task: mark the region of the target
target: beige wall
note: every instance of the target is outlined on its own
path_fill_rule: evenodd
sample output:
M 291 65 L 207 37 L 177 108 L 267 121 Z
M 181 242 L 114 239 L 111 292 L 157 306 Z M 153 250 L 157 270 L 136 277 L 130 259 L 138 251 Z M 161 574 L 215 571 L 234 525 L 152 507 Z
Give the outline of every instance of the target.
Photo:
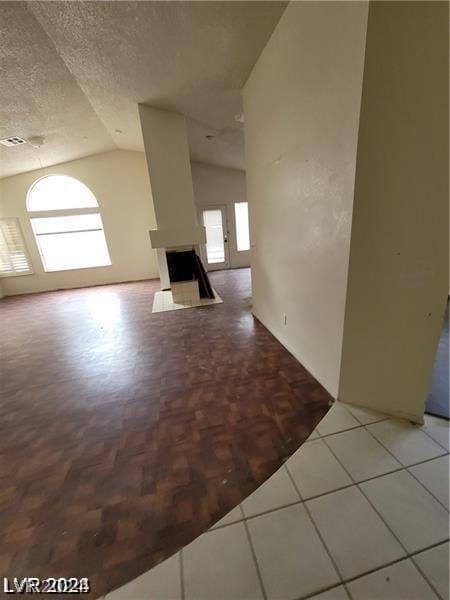
M 320 382 L 336 397 L 338 390 L 354 181 L 357 134 L 361 95 L 367 14 L 367 4 L 362 2 L 292 2 L 288 6 L 244 88 L 247 178 L 248 197 L 251 209 L 253 302 L 254 313 Z
M 4 179 L 0 181 L 0 214 L 5 217 L 19 217 L 35 273 L 27 276 L 2 278 L 2 287 L 6 295 L 72 287 L 78 287 L 98 284 L 158 277 L 156 255 L 150 246 L 148 231 L 156 227 L 145 158 L 143 153 L 117 150 Z M 28 190 L 34 181 L 43 176 L 51 173 L 70 175 L 85 183 L 94 193 L 99 203 L 112 265 L 104 267 L 45 273 L 34 238 L 26 208 L 26 198 Z
M 191 166 L 194 189 L 195 201 L 198 209 L 210 206 L 225 206 L 226 210 L 229 233 L 229 242 L 230 264 L 232 268 L 250 266 L 250 251 L 237 251 L 236 241 L 235 218 L 234 203 L 246 201 L 246 191 L 245 172 L 228 168 L 224 168 L 192 161 Z
M 429 390 L 433 365 L 448 289 L 449 158 L 448 143 L 448 4 L 429 2 L 373 2 L 370 7 L 358 147 L 351 249 L 340 389 L 340 399 L 403 416 L 420 422 Z
M 0 180 L 0 215 L 19 217 L 26 242 L 33 263 L 34 275 L 0 279 L 0 298 L 2 289 L 7 295 L 71 287 L 79 287 L 114 282 L 159 277 L 155 251 L 150 248 L 148 230 L 156 228 L 145 154 L 138 152 L 117 150 Z M 48 273 L 44 273 L 26 209 L 26 197 L 29 187 L 39 178 L 50 173 L 71 175 L 86 183 L 95 194 L 100 206 L 109 249 L 113 266 Z M 194 162 L 191 166 L 197 207 L 212 205 L 226 205 L 230 229 L 231 265 L 236 267 L 249 265 L 249 252 L 235 252 L 234 201 L 245 201 L 245 172 Z

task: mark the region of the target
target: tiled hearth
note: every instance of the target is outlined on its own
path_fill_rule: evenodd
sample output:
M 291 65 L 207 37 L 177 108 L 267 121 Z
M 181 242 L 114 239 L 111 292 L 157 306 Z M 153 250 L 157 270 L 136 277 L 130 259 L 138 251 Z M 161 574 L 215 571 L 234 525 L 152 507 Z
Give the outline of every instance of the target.
M 215 298 L 210 299 L 206 298 L 191 297 L 188 295 L 182 298 L 180 302 L 174 302 L 171 290 L 167 290 L 165 291 L 155 291 L 152 310 L 153 313 L 168 312 L 176 310 L 221 304 L 222 300 L 214 289 Z
M 122 588 L 106 596 L 106 600 L 283 600 L 310 598 L 325 600 L 447 600 L 449 596 L 449 454 L 449 423 L 428 415 L 422 428 L 359 408 L 335 404 L 307 441 L 271 478 L 207 532 L 169 559 Z

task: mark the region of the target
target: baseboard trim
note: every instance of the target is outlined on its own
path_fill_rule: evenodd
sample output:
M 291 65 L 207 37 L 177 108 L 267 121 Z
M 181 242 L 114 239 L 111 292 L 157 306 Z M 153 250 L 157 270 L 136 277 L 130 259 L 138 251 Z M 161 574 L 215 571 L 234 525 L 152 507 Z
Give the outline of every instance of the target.
M 395 418 L 398 418 L 409 421 L 415 424 L 422 425 L 424 424 L 424 418 L 407 412 L 393 410 L 387 407 L 377 406 L 378 407 L 369 406 L 359 403 L 353 403 L 347 402 L 340 398 L 338 398 L 337 401 L 345 405 L 355 406 L 356 407 L 386 414 Z
M 3 296 L 0 296 L 0 300 L 2 299 L 20 296 L 25 296 L 53 292 L 99 287 L 124 284 L 131 283 L 136 283 L 146 281 L 154 281 L 159 280 L 159 277 L 143 277 L 145 278 L 126 280 L 122 280 L 100 283 L 96 283 L 63 287 L 48 288 L 40 290 L 24 292 L 19 292 L 10 294 L 6 293 L 3 293 Z

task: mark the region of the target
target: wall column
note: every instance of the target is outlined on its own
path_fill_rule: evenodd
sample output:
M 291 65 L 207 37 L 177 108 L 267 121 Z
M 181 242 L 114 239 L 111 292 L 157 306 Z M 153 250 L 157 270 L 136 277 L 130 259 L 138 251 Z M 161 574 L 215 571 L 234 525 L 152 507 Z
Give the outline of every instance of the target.
M 448 3 L 432 2 L 370 2 L 358 142 L 349 269 L 339 393 L 340 400 L 421 422 L 430 386 L 433 365 L 449 288 L 448 241 L 449 212 Z
M 150 183 L 157 226 L 157 230 L 150 232 L 152 247 L 157 250 L 162 289 L 169 288 L 165 248 L 175 248 L 192 247 L 205 241 L 204 227 L 198 227 L 191 172 L 185 117 L 178 113 L 154 108 L 140 103 L 139 111 Z

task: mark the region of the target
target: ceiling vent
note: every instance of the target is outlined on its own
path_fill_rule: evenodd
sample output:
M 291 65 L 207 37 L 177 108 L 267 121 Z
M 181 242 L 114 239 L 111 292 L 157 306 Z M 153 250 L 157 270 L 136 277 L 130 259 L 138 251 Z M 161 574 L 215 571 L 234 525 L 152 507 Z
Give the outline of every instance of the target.
M 28 143 L 25 140 L 17 136 L 13 136 L 2 140 L 0 140 L 0 144 L 1 144 L 7 147 L 11 147 L 20 145 Z

